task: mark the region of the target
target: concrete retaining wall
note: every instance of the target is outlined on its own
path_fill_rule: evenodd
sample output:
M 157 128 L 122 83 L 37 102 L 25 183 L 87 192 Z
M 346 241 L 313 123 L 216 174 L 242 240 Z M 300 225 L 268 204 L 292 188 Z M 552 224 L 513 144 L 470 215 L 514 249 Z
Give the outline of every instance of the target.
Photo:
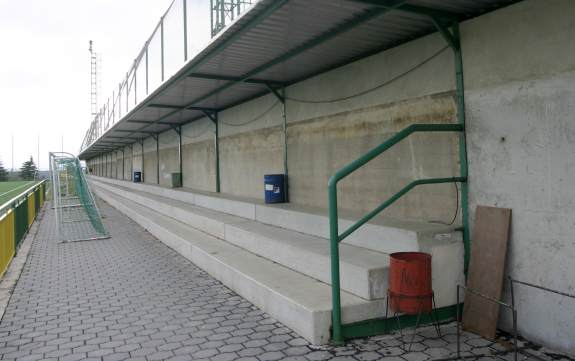
M 507 262 L 507 274 L 518 279 L 575 294 L 575 243 L 573 235 L 575 223 L 575 59 L 575 20 L 575 2 L 567 0 L 542 1 L 542 0 L 523 2 L 471 21 L 462 28 L 466 89 L 467 129 L 469 155 L 470 196 L 472 216 L 476 205 L 488 205 L 511 208 L 513 212 L 511 240 Z M 520 332 L 527 338 L 575 354 L 575 301 L 518 285 L 516 291 Z M 510 327 L 509 315 L 503 312 L 504 326 Z
M 568 0 L 527 0 L 463 23 L 461 28 L 464 63 L 471 211 L 471 225 L 476 204 L 513 208 L 512 238 L 509 250 L 508 275 L 575 294 L 575 244 L 572 237 L 575 215 L 575 44 L 575 2 Z M 440 50 L 445 44 L 440 35 L 434 34 L 291 86 L 287 89 L 288 159 L 291 202 L 322 209 L 327 206 L 327 179 L 340 167 L 413 122 L 455 122 L 453 57 L 449 48 L 417 70 L 385 87 L 358 98 L 326 104 L 305 103 L 294 99 L 317 100 L 337 98 L 365 90 L 396 76 Z M 263 199 L 263 174 L 283 172 L 283 150 L 281 105 L 270 94 L 220 113 L 221 192 Z M 451 134 L 431 137 L 414 136 L 341 184 L 340 208 L 355 211 L 367 211 L 414 178 L 455 175 L 458 169 L 457 138 Z M 520 332 L 526 337 L 575 354 L 575 305 L 572 301 L 521 288 L 517 290 Z M 207 118 L 184 126 L 184 186 L 209 191 L 215 190 L 213 126 Z M 446 221 L 452 217 L 456 202 L 455 190 L 450 184 L 420 188 L 409 194 L 385 214 L 399 217 Z M 161 134 L 160 157 L 161 185 L 169 172 L 177 171 L 177 137 Z M 146 140 L 145 182 L 156 183 L 155 140 Z M 135 150 L 134 170 L 140 165 L 139 152 Z M 503 315 L 503 327 L 509 327 L 507 316 Z M 95 162 L 108 162 L 102 157 Z

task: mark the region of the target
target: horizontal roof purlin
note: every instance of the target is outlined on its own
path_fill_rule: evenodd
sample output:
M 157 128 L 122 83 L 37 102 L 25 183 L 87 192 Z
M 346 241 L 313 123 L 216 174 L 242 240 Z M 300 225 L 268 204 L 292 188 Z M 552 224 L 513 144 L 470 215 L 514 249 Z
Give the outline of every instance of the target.
M 175 125 L 182 125 L 206 116 L 203 111 L 223 110 L 270 92 L 270 87 L 288 85 L 404 43 L 435 31 L 432 17 L 447 24 L 477 16 L 521 0 L 272 0 L 260 0 L 210 42 L 208 46 L 185 64 L 181 69 L 90 145 L 80 153 L 80 158 L 88 159 L 104 152 L 103 148 L 95 147 L 107 141 L 125 139 L 132 143 L 136 139 L 169 130 Z

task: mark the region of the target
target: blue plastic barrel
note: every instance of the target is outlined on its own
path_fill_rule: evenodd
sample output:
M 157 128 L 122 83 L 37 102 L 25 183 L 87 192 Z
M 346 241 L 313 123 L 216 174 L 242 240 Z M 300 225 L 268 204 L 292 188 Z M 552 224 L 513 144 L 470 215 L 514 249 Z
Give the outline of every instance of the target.
M 142 175 L 141 171 L 134 171 L 133 178 L 133 182 L 138 183 L 142 182 L 141 181 L 141 175 Z
M 268 175 L 264 175 L 265 202 L 266 203 L 281 203 L 285 202 L 285 178 L 284 174 L 270 174 Z

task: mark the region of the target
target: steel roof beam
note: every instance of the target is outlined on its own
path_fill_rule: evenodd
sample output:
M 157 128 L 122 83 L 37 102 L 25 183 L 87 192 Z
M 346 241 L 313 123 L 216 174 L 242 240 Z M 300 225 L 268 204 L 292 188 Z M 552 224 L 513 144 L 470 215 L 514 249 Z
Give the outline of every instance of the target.
M 191 73 L 187 77 L 204 79 L 219 80 L 235 82 L 241 82 L 255 84 L 263 84 L 261 85 L 273 84 L 279 86 L 283 85 L 283 82 L 271 80 L 259 79 L 243 79 L 239 77 L 227 76 L 214 74 L 198 73 Z
M 124 130 L 116 129 L 115 132 L 133 133 L 134 133 L 155 134 L 156 132 L 151 131 L 139 130 Z
M 392 10 L 397 10 L 407 12 L 415 14 L 428 16 L 433 18 L 445 20 L 453 22 L 454 21 L 459 21 L 465 17 L 464 15 L 447 11 L 421 6 L 408 4 L 404 4 L 399 6 L 394 5 L 394 2 L 389 0 L 348 0 L 350 1 L 362 3 L 370 5 L 381 8 Z
M 119 147 L 124 146 L 129 143 L 122 143 L 111 141 L 107 141 L 103 140 L 101 141 L 102 145 L 107 145 L 113 148 L 115 147 Z
M 127 139 L 136 140 L 140 138 L 138 138 L 126 136 L 106 136 L 106 138 L 121 139 Z
M 154 124 L 171 125 L 177 125 L 181 123 L 177 122 L 162 122 L 139 120 L 127 120 L 126 122 L 130 123 L 149 124 Z
M 193 107 L 195 106 L 187 107 L 175 105 L 163 104 L 150 104 L 147 106 L 153 108 L 171 109 L 186 110 L 190 110 L 207 111 L 214 112 L 212 111 L 217 111 L 220 110 L 215 108 L 201 107 Z

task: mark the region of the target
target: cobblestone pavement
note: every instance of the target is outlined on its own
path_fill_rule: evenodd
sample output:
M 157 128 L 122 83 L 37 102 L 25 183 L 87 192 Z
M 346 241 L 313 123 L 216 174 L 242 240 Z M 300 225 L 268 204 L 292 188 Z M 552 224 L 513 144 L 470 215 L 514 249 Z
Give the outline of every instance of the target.
M 438 338 L 432 327 L 419 330 L 410 353 L 404 350 L 399 334 L 354 341 L 340 347 L 313 347 L 289 329 L 273 319 L 164 245 L 128 218 L 106 204 L 102 204 L 101 209 L 113 238 L 106 240 L 60 244 L 56 242 L 53 212 L 47 209 L 26 265 L 0 325 L 0 355 L 3 360 L 153 360 L 210 360 L 214 361 L 239 360 L 374 360 L 378 359 L 415 361 L 450 356 L 456 350 L 454 325 L 442 325 L 443 338 Z M 501 346 L 469 334 L 464 334 L 462 349 L 466 354 L 490 355 Z M 512 354 L 506 354 L 503 359 L 512 360 Z M 540 349 L 537 354 L 550 358 Z

